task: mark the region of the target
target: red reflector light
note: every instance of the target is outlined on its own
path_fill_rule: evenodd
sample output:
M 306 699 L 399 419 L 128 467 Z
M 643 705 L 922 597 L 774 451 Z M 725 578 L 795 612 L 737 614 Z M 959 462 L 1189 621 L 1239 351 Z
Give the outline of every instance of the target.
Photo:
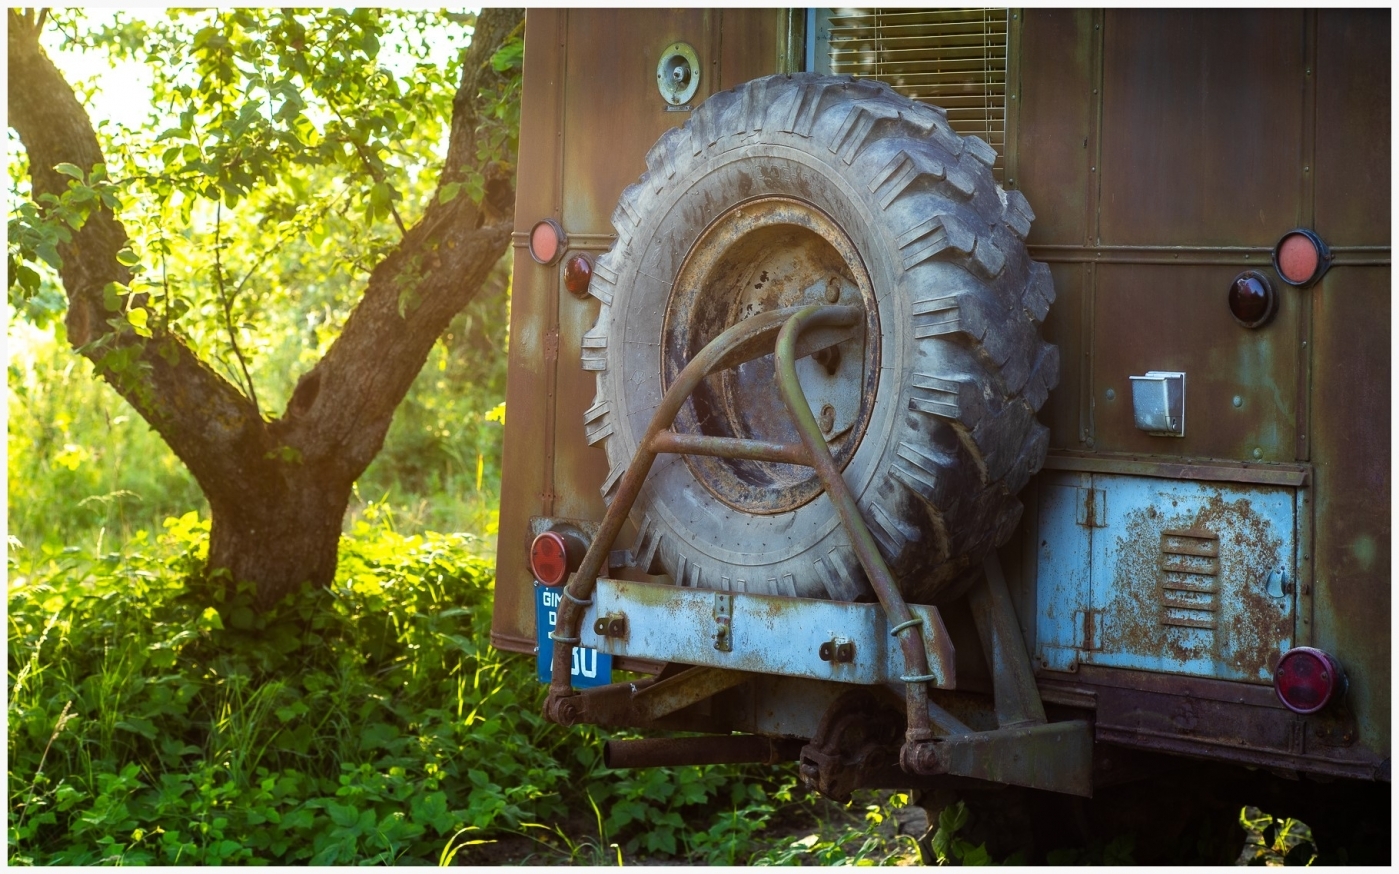
M 1343 677 L 1339 666 L 1333 658 L 1323 651 L 1309 647 L 1297 647 L 1285 653 L 1279 661 L 1274 677 L 1274 686 L 1279 699 L 1288 709 L 1300 714 L 1316 713 L 1327 705 L 1342 682 Z
M 555 264 L 565 249 L 567 238 L 561 225 L 553 219 L 545 219 L 536 223 L 531 230 L 529 240 L 529 253 L 536 262 L 546 266 Z
M 569 259 L 565 265 L 563 275 L 565 288 L 574 295 L 580 297 L 585 296 L 588 292 L 593 269 L 592 264 L 587 256 L 580 254 Z
M 1284 235 L 1275 246 L 1272 256 L 1273 265 L 1284 282 L 1299 287 L 1309 286 L 1320 278 L 1329 266 L 1332 257 L 1329 249 L 1319 236 L 1309 229 L 1296 229 Z
M 530 565 L 535 578 L 545 585 L 555 586 L 563 583 L 568 571 L 568 561 L 567 546 L 562 536 L 552 531 L 547 531 L 538 535 L 533 541 L 530 551 Z
M 1276 311 L 1277 299 L 1272 286 L 1264 275 L 1255 271 L 1244 271 L 1233 280 L 1228 293 L 1228 305 L 1233 316 L 1242 325 L 1249 328 L 1260 327 L 1270 321 Z

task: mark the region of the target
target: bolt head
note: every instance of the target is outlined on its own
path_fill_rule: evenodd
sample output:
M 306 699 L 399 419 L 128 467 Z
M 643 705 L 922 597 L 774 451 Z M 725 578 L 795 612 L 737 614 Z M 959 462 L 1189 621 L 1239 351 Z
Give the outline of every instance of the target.
M 828 279 L 825 291 L 825 296 L 828 303 L 834 304 L 839 301 L 841 289 L 838 280 L 833 277 Z

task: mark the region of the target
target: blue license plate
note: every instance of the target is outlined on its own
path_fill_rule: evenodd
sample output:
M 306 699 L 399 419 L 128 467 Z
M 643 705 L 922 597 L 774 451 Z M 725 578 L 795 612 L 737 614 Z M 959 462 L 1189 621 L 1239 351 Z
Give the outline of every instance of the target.
M 534 585 L 536 617 L 537 653 L 537 674 L 540 682 L 547 683 L 551 681 L 554 643 L 548 636 L 556 625 L 558 606 L 562 598 L 562 587 L 547 587 L 536 581 Z M 572 648 L 571 687 L 584 688 L 605 685 L 611 682 L 611 655 L 588 648 L 576 646 Z

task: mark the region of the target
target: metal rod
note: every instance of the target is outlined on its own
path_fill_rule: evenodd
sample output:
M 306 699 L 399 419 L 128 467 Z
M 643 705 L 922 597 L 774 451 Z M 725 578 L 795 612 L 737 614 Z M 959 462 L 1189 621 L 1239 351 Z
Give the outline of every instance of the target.
M 806 452 L 800 444 L 784 444 L 755 440 L 691 434 L 679 434 L 669 431 L 662 431 L 653 438 L 651 446 L 658 453 L 674 453 L 806 465 Z
M 845 482 L 806 400 L 795 370 L 797 338 L 804 329 L 830 323 L 834 315 L 826 307 L 807 306 L 791 317 L 780 330 L 775 353 L 777 382 L 785 405 L 810 456 L 810 461 L 852 540 L 852 546 L 890 622 L 896 625 L 910 623 L 913 617 L 881 555 L 852 495 Z M 899 635 L 906 668 L 907 739 L 910 744 L 932 737 L 928 692 L 924 680 L 929 674 L 927 654 L 920 627 L 910 624 Z
M 664 766 L 752 763 L 774 764 L 779 762 L 798 760 L 804 740 L 777 739 L 753 735 L 607 741 L 604 745 L 603 754 L 605 767 L 616 769 Z
M 633 712 L 643 721 L 650 722 L 745 682 L 751 675 L 744 672 L 718 668 L 692 667 L 666 679 L 656 681 L 633 694 L 631 704 Z
M 656 458 L 655 437 L 670 427 L 681 407 L 702 380 L 712 372 L 763 355 L 770 335 L 780 332 L 796 314 L 810 310 L 824 314 L 822 324 L 839 327 L 856 326 L 864 317 L 859 307 L 829 306 L 824 307 L 790 308 L 757 314 L 729 328 L 709 343 L 687 364 L 664 395 L 633 458 L 622 477 L 599 530 L 581 564 L 566 588 L 574 599 L 562 599 L 556 625 L 552 678 L 544 709 L 546 717 L 564 726 L 573 724 L 577 715 L 567 699 L 576 695 L 570 681 L 572 649 L 585 608 L 577 602 L 589 599 L 604 563 Z M 795 340 L 788 340 L 787 358 L 794 360 Z M 819 344 L 803 348 L 806 354 L 817 351 Z

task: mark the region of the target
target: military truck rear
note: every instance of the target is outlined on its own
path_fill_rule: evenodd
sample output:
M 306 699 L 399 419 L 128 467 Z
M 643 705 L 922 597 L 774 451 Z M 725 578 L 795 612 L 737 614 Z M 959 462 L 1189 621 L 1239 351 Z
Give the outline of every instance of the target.
M 494 645 L 538 656 L 552 720 L 705 732 L 703 736 L 612 745 L 613 764 L 796 760 L 808 784 L 836 798 L 859 786 L 917 786 L 956 776 L 1089 796 L 1129 750 L 1257 767 L 1294 777 L 1390 780 L 1389 19 L 1388 11 L 543 10 L 528 13 Z M 647 676 L 609 684 L 613 669 Z

